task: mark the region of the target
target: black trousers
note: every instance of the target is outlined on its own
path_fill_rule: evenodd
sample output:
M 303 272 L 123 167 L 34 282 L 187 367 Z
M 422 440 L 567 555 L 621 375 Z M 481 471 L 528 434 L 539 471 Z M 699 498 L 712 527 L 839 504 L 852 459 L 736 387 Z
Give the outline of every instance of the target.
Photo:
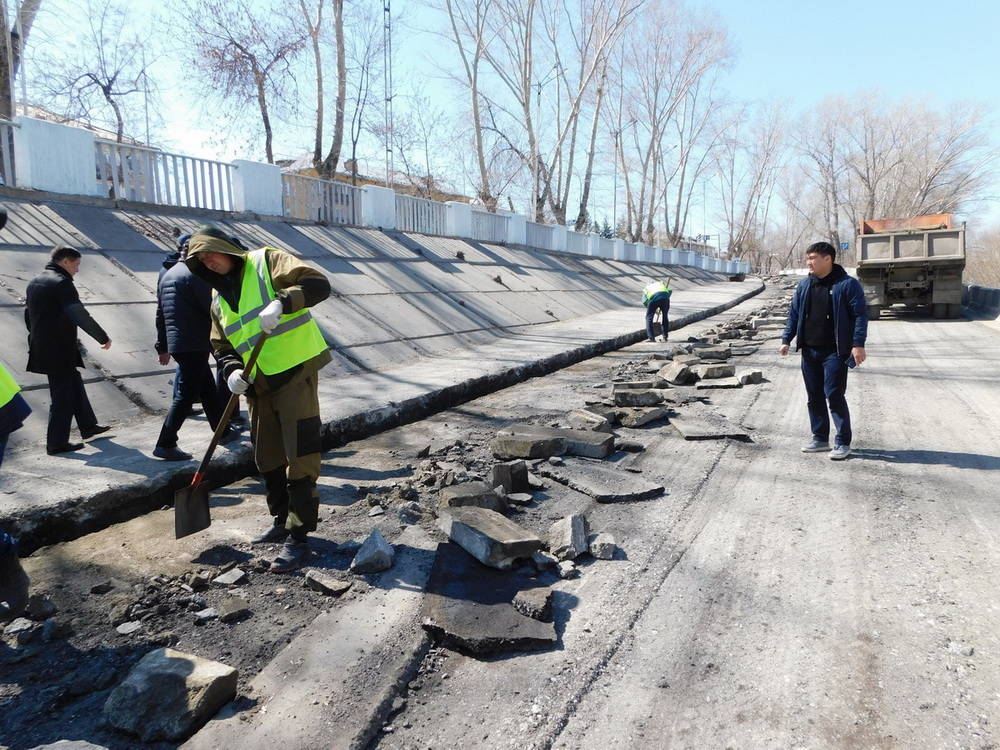
M 846 359 L 838 355 L 835 347 L 818 348 L 806 345 L 801 348 L 801 368 L 808 398 L 807 404 L 813 437 L 822 442 L 829 442 L 831 414 L 836 432 L 835 445 L 850 446 L 852 441 L 851 419 L 846 397 L 848 370 Z
M 88 431 L 97 426 L 98 422 L 87 396 L 79 371 L 75 369 L 47 375 L 51 401 L 47 433 L 47 449 L 58 449 L 69 442 L 71 422 L 75 418 L 78 429 L 82 432 Z
M 654 320 L 656 311 L 659 309 L 662 313 L 662 336 L 667 339 L 669 331 L 669 322 L 668 318 L 670 303 L 669 297 L 653 301 L 648 304 L 646 310 L 645 319 L 647 335 L 649 341 L 655 340 Z
M 213 374 L 209 365 L 209 352 L 182 352 L 172 354 L 177 366 L 173 401 L 164 421 L 157 443 L 157 447 L 176 447 L 179 431 L 193 404 L 198 401 L 202 403 L 206 417 L 214 431 L 225 405 L 220 400 Z

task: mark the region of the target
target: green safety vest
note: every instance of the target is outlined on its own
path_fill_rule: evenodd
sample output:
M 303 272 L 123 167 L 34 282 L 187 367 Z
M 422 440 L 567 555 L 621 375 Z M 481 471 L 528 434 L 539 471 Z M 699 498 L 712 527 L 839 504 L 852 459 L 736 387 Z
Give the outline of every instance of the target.
M 225 336 L 246 363 L 261 333 L 259 313 L 276 298 L 266 260 L 267 246 L 246 254 L 241 283 L 239 309 L 234 311 L 220 294 L 214 294 Z M 255 369 L 259 369 L 266 375 L 272 375 L 289 369 L 327 351 L 328 346 L 309 310 L 305 308 L 295 313 L 282 315 L 278 325 L 269 335 L 260 353 Z
M 664 292 L 670 294 L 671 291 L 666 284 L 661 281 L 653 282 L 644 287 L 642 295 L 642 305 L 647 306 L 651 298 L 657 294 Z
M 4 406 L 10 402 L 16 394 L 21 390 L 13 378 L 4 367 L 0 364 L 0 407 Z

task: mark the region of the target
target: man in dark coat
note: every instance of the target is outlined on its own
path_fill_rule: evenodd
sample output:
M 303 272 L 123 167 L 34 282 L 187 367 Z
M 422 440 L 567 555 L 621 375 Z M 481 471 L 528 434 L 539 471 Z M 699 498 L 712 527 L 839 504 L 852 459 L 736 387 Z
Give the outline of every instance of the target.
M 84 444 L 69 442 L 70 427 L 74 416 L 81 435 L 85 440 L 107 431 L 109 427 L 98 424 L 77 368 L 83 367 L 76 330 L 80 327 L 106 350 L 111 348 L 111 339 L 81 304 L 73 279 L 80 269 L 81 253 L 72 247 L 58 246 L 52 250 L 44 271 L 27 285 L 25 320 L 29 333 L 29 354 L 27 371 L 47 375 L 52 404 L 50 410 L 47 435 L 47 453 L 52 455 L 80 449 Z
M 168 256 L 158 282 L 156 319 L 157 337 L 156 347 L 161 365 L 166 365 L 171 357 L 177 362 L 173 400 L 161 430 L 153 455 L 167 461 L 189 460 L 193 456 L 177 447 L 178 433 L 196 400 L 201 402 L 210 425 L 214 430 L 225 407 L 209 365 L 211 319 L 210 315 L 211 289 L 204 281 L 193 275 L 181 260 L 184 245 L 188 236 L 183 236 L 177 241 L 182 250 L 175 256 Z M 238 437 L 238 432 L 231 427 L 223 436 L 223 443 Z

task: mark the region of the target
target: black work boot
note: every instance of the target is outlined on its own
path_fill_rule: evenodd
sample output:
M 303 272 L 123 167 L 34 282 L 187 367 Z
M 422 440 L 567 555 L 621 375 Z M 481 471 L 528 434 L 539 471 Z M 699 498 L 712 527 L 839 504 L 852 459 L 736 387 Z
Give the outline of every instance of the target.
M 276 559 L 271 563 L 270 571 L 276 573 L 285 573 L 294 571 L 301 568 L 310 555 L 310 550 L 307 538 L 304 534 L 300 536 L 290 536 L 286 541 Z
M 256 545 L 284 542 L 290 532 L 285 528 L 286 518 L 282 516 L 274 517 L 273 526 L 252 540 L 251 544 Z

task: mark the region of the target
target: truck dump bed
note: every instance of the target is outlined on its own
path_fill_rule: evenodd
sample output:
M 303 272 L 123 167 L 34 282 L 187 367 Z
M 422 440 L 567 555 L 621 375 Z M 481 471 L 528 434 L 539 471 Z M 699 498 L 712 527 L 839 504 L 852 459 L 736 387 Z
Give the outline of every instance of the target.
M 957 262 L 964 264 L 965 256 L 965 226 L 953 226 L 953 214 L 939 214 L 899 219 L 879 219 L 862 221 L 858 239 L 858 267 L 876 264 L 940 263 Z

